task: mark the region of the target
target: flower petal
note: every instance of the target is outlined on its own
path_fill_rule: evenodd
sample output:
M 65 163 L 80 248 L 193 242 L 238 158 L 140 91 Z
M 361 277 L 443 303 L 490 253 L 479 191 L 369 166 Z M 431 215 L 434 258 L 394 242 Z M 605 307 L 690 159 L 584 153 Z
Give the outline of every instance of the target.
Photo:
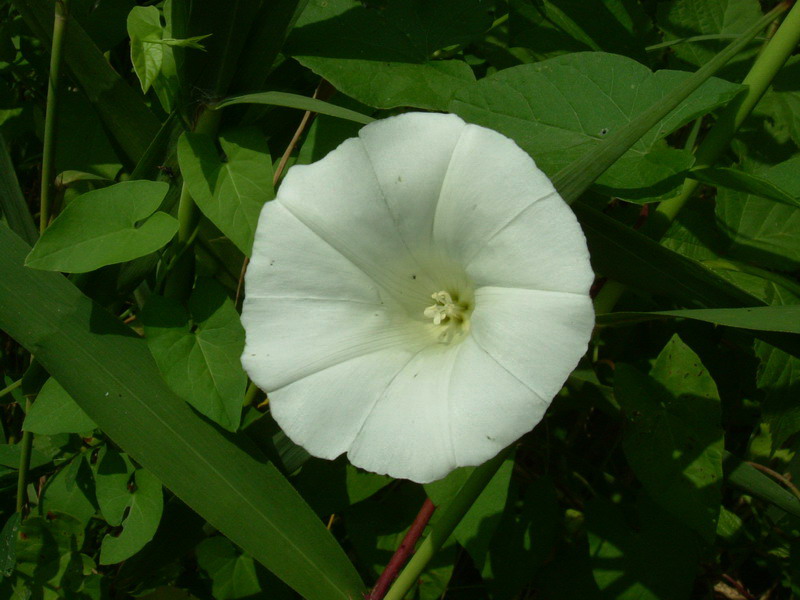
M 447 247 L 451 257 L 464 265 L 468 264 L 488 240 L 534 202 L 556 194 L 551 182 L 535 165 L 532 159 L 510 139 L 492 130 L 467 124 L 456 146 L 439 197 L 434 226 L 434 241 Z
M 587 294 L 594 278 L 584 236 L 573 213 L 561 198 L 554 195 L 539 200 L 530 205 L 489 238 L 466 267 L 467 273 L 477 286 L 513 287 Z
M 320 458 L 333 459 L 348 450 L 376 401 L 380 397 L 396 374 L 414 354 L 406 350 L 397 348 L 361 356 L 317 372 L 270 393 L 270 409 L 273 416 L 287 435 L 311 454 Z
M 440 192 L 455 147 L 466 125 L 463 120 L 451 114 L 407 113 L 397 116 L 377 121 L 363 128 L 359 133 L 373 167 L 388 208 L 393 217 L 396 227 L 412 253 L 425 250 L 430 246 L 436 202 Z
M 490 356 L 542 398 L 549 400 L 554 397 L 586 351 L 594 322 L 594 314 L 591 300 L 588 295 L 521 289 L 484 287 L 476 290 L 475 307 L 471 320 L 471 336 Z
M 411 255 L 399 233 L 393 216 L 389 210 L 362 142 L 358 137 L 346 141 L 320 161 L 309 165 L 294 166 L 288 173 L 279 190 L 276 201 L 282 204 L 299 220 L 336 250 L 367 274 L 380 286 L 402 300 L 419 303 L 427 300 L 427 295 L 421 286 L 408 284 L 419 269 L 419 265 Z

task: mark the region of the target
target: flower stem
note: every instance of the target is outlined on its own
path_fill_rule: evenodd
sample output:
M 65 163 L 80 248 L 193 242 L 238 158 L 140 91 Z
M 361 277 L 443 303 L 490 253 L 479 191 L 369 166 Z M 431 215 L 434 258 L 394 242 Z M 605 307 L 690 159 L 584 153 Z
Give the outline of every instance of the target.
M 428 523 L 436 508 L 432 501 L 427 497 L 417 516 L 389 562 L 381 574 L 373 589 L 367 597 L 367 600 L 383 600 L 390 585 L 412 552 L 418 540 Z
M 51 50 L 51 55 L 45 118 L 40 203 L 40 233 L 46 229 L 49 223 L 55 190 L 55 160 L 58 92 L 64 37 L 69 15 L 69 0 L 55 0 L 55 14 Z
M 510 446 L 499 453 L 496 457 L 476 468 L 455 497 L 442 511 L 439 517 L 432 526 L 429 533 L 407 565 L 400 574 L 386 595 L 384 600 L 402 600 L 408 591 L 412 587 L 436 552 L 440 549 L 450 536 L 455 528 L 499 469 L 511 450 Z

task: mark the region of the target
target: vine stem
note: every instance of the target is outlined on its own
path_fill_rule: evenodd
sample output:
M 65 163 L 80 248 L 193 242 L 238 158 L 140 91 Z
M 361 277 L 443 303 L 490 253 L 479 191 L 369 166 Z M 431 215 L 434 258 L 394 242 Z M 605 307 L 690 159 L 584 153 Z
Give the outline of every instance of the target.
M 786 477 L 766 466 L 752 461 L 748 461 L 747 464 L 759 470 L 780 482 L 800 501 L 800 489 L 796 486 Z
M 49 225 L 55 189 L 55 161 L 59 84 L 65 35 L 69 18 L 69 0 L 56 0 L 55 4 L 50 66 L 48 80 L 48 90 L 46 104 L 41 177 L 39 230 L 42 234 Z M 16 511 L 21 516 L 25 506 L 27 482 L 33 441 L 33 433 L 24 430 L 20 442 L 20 455 L 16 495 Z M 26 396 L 26 416 L 32 405 L 32 399 Z
M 496 473 L 513 448 L 513 446 L 500 452 L 496 457 L 476 468 L 461 488 L 456 496 L 441 512 L 438 518 L 431 527 L 430 531 L 414 555 L 397 578 L 385 596 L 383 600 L 402 600 L 416 581 L 436 552 L 440 549 L 450 536 L 455 528 Z
M 735 99 L 722 110 L 718 119 L 697 149 L 695 156 L 695 165 L 699 167 L 711 166 L 720 158 L 738 129 L 767 90 L 772 81 L 800 41 L 800 4 L 795 4 L 759 55 L 742 83 L 747 89 L 745 93 Z M 686 178 L 679 194 L 660 203 L 643 229 L 643 233 L 656 240 L 660 240 L 688 200 L 692 198 L 700 184 L 698 180 Z M 595 311 L 599 314 L 611 312 L 624 291 L 626 286 L 618 282 L 608 280 L 595 299 Z
M 390 585 L 394 580 L 412 552 L 434 512 L 436 508 L 432 501 L 427 497 L 413 523 L 382 573 L 371 592 L 367 597 L 367 600 L 383 600 Z
M 40 205 L 40 219 L 39 228 L 41 234 L 46 229 L 50 220 L 55 188 L 55 162 L 58 92 L 62 57 L 63 43 L 69 15 L 69 0 L 55 0 L 55 14 L 51 50 L 51 55 L 45 118 L 41 180 Z

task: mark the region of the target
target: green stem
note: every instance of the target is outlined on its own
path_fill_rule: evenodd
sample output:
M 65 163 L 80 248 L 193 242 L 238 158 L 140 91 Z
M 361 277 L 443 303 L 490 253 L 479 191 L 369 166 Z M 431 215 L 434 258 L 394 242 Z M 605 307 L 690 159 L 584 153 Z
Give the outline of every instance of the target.
M 721 34 L 707 34 L 675 39 L 666 41 L 660 43 L 645 47 L 645 51 L 649 52 L 668 47 L 685 43 L 689 43 L 701 41 L 707 41 L 733 39 L 737 39 L 741 34 Z M 766 38 L 753 38 L 755 40 L 764 39 Z
M 69 15 L 69 0 L 55 0 L 55 14 L 51 50 L 51 56 L 45 117 L 40 206 L 40 233 L 46 229 L 49 223 L 55 190 L 55 160 L 58 93 L 64 36 Z
M 610 167 L 637 141 L 715 73 L 719 69 L 735 56 L 763 29 L 788 8 L 785 2 L 774 8 L 727 47 L 671 91 L 656 104 L 628 124 L 609 134 L 597 150 L 586 154 L 557 173 L 553 178 L 553 184 L 565 200 L 570 204 L 575 201 Z
M 766 46 L 762 50 L 743 82 L 747 89 L 746 93 L 737 98 L 722 110 L 719 118 L 696 151 L 696 167 L 713 165 L 724 152 L 737 130 L 759 101 L 800 40 L 800 4 L 796 4 L 791 10 Z M 700 184 L 697 180 L 686 178 L 679 196 L 661 202 L 650 218 L 643 232 L 654 239 L 660 240 L 685 204 L 693 195 Z M 594 301 L 596 314 L 611 312 L 625 290 L 625 286 L 615 281 L 607 281 Z M 775 17 L 775 10 L 786 7 L 785 3 L 772 10 L 767 16 Z
M 440 514 L 438 518 L 431 527 L 429 533 L 387 593 L 383 600 L 402 600 L 410 589 L 415 583 L 429 562 L 450 536 L 457 525 L 496 473 L 512 449 L 508 447 L 491 460 L 476 468 L 454 498 Z
M 176 260 L 168 267 L 170 275 L 166 280 L 164 295 L 182 301 L 187 299 L 193 284 L 195 262 L 193 252 L 187 252 L 194 241 L 200 218 L 200 214 L 184 179 L 182 186 L 178 209 L 178 217 L 179 225 L 177 245 L 175 249 Z M 222 113 L 217 111 L 206 108 L 201 112 L 196 121 L 193 132 L 215 136 L 218 130 Z
M 20 379 L 12 383 L 5 388 L 0 391 L 0 398 L 4 397 L 20 387 L 22 383 L 22 379 Z
M 720 158 L 744 120 L 752 111 L 795 48 L 800 40 L 800 5 L 795 5 L 758 57 L 742 83 L 747 88 L 746 92 L 727 105 L 721 112 L 717 121 L 698 148 L 695 157 L 695 167 L 704 167 L 711 166 Z M 700 185 L 699 181 L 692 179 L 686 179 L 680 194 L 674 198 L 661 202 L 649 222 L 646 232 L 655 239 L 660 239 L 684 205 L 689 200 Z
M 33 434 L 29 431 L 24 431 L 20 444 L 20 457 L 17 484 L 16 503 L 16 511 L 21 517 L 25 506 L 27 482 L 27 477 L 30 466 L 30 461 L 33 439 Z M 30 410 L 32 403 L 30 399 L 26 399 L 26 415 Z

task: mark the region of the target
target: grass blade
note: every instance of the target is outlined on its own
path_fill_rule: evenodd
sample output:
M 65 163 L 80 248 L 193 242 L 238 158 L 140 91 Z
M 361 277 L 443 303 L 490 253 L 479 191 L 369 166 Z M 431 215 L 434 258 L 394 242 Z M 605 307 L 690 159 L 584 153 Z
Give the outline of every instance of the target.
M 231 97 L 214 104 L 210 108 L 219 109 L 238 104 L 260 104 L 293 108 L 305 111 L 310 111 L 320 114 L 341 118 L 363 124 L 368 124 L 376 119 L 369 116 L 337 106 L 324 101 L 296 94 L 281 92 L 263 92 Z
M 363 588 L 361 581 L 342 550 L 309 507 L 275 467 L 241 437 L 234 440 L 199 417 L 166 387 L 143 339 L 83 295 L 60 274 L 27 270 L 22 264 L 30 248 L 4 225 L 0 226 L 0 327 L 31 351 L 98 426 L 193 509 L 306 598 L 320 600 L 358 598 Z

